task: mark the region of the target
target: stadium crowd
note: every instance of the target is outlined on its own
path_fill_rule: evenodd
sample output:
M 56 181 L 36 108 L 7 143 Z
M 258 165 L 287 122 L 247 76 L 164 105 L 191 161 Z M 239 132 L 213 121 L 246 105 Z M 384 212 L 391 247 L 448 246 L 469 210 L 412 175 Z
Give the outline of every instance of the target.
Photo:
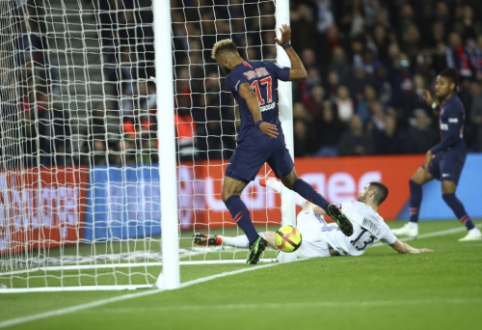
M 295 156 L 328 157 L 342 155 L 373 155 L 424 153 L 439 140 L 437 115 L 422 99 L 422 89 L 432 89 L 437 73 L 446 67 L 456 68 L 460 77 L 458 91 L 467 111 L 464 136 L 469 152 L 482 152 L 482 19 L 482 2 L 475 0 L 291 0 L 290 13 L 294 49 L 300 56 L 308 72 L 308 80 L 293 84 L 293 102 Z M 272 1 L 238 0 L 171 0 L 175 86 L 175 122 L 180 160 L 229 158 L 234 148 L 238 121 L 231 93 L 222 84 L 223 75 L 210 55 L 212 45 L 219 39 L 230 38 L 238 45 L 241 56 L 249 60 L 276 60 L 274 5 Z M 149 0 L 83 0 L 95 9 L 102 49 L 105 77 L 116 86 L 113 112 L 100 103 L 91 111 L 83 153 L 80 162 L 92 164 L 120 164 L 156 162 L 156 85 L 149 78 L 154 75 L 153 17 Z M 21 0 L 25 17 L 33 10 L 36 14 L 20 22 L 18 63 L 24 70 L 21 76 L 24 95 L 22 101 L 23 121 L 33 123 L 32 112 L 28 112 L 34 94 L 40 107 L 52 107 L 52 111 L 39 112 L 35 115 L 40 122 L 55 119 L 54 129 L 49 131 L 39 145 L 31 143 L 24 147 L 25 152 L 34 154 L 33 148 L 41 148 L 47 157 L 43 164 L 67 164 L 69 157 L 52 158 L 67 154 L 65 140 L 70 138 L 69 115 L 52 105 L 50 94 L 55 94 L 55 88 L 34 89 L 32 75 L 37 74 L 36 86 L 54 86 L 55 75 L 42 51 L 42 26 L 34 17 L 41 17 L 31 0 Z M 117 113 L 123 125 L 113 140 L 105 121 L 108 113 Z M 24 130 L 28 141 L 33 141 L 33 128 Z M 30 159 L 26 163 L 31 166 L 36 160 Z

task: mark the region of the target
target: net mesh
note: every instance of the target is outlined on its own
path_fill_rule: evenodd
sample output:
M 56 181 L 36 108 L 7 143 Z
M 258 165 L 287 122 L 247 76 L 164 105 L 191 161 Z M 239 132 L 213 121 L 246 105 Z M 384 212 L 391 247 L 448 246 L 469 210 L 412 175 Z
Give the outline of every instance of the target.
M 157 132 L 157 111 L 163 112 L 163 104 L 156 104 L 155 61 L 152 4 L 150 0 L 16 0 L 0 0 L 0 282 L 8 288 L 65 287 L 152 285 L 159 274 L 162 261 L 160 223 L 159 163 Z M 231 38 L 237 45 L 241 55 L 247 60 L 274 60 L 276 56 L 275 41 L 275 1 L 202 1 L 172 0 L 171 4 L 175 118 L 179 192 L 162 198 L 178 198 L 181 261 L 229 261 L 246 259 L 246 250 L 226 247 L 198 247 L 193 244 L 192 235 L 196 232 L 234 236 L 242 234 L 233 223 L 221 199 L 221 188 L 225 167 L 234 149 L 239 120 L 234 101 L 224 82 L 224 75 L 210 56 L 213 44 L 220 39 Z M 249 185 L 242 196 L 261 231 L 280 222 L 279 198 L 256 181 Z M 266 257 L 275 257 L 274 251 Z

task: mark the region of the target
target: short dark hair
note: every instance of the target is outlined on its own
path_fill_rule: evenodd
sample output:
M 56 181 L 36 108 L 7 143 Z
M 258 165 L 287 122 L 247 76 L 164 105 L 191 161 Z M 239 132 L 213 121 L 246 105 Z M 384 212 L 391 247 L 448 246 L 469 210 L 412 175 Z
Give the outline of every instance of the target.
M 454 90 L 458 89 L 457 88 L 458 82 L 458 74 L 456 70 L 452 68 L 447 68 L 445 69 L 439 73 L 439 75 L 448 79 L 455 84 Z
M 381 205 L 386 199 L 388 195 L 389 191 L 386 185 L 380 182 L 371 182 L 369 185 L 369 189 L 375 191 L 375 193 L 374 200 L 377 205 Z

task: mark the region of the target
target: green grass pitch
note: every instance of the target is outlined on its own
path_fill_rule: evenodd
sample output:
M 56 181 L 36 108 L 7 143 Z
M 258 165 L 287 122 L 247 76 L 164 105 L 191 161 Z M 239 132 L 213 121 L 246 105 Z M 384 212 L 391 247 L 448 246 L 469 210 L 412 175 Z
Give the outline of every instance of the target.
M 21 318 L 27 321 L 7 328 L 16 329 L 187 329 L 400 329 L 482 329 L 482 319 L 479 314 L 482 309 L 482 242 L 459 243 L 457 239 L 465 235 L 464 231 L 448 234 L 439 232 L 462 227 L 457 221 L 432 221 L 420 223 L 420 239 L 408 242 L 411 246 L 432 248 L 436 253 L 416 255 L 399 255 L 388 246 L 375 246 L 360 257 L 321 258 L 264 267 L 237 264 L 221 265 L 181 266 L 181 281 L 185 282 L 221 273 L 248 268 L 253 270 L 192 285 L 178 290 L 145 294 L 153 291 L 37 293 L 0 294 L 0 328 L 9 320 Z M 41 313 L 56 311 L 69 307 L 132 294 L 141 294 L 136 298 L 122 300 L 69 313 L 28 321 L 28 317 Z M 399 227 L 401 222 L 388 222 L 391 227 Z M 0 283 L 8 283 L 0 274 Z M 429 237 L 423 236 L 430 233 L 438 233 Z M 476 221 L 477 226 L 482 226 L 482 221 Z

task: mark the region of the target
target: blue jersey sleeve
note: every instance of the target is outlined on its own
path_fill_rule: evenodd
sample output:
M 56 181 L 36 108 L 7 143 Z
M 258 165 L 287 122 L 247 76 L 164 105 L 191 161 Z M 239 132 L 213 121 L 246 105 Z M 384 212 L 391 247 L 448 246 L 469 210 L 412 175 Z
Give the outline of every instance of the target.
M 270 72 L 274 76 L 278 79 L 284 81 L 289 81 L 290 72 L 290 68 L 286 67 L 279 66 L 278 64 L 271 62 L 265 62 L 265 64 L 268 68 Z
M 448 119 L 441 121 L 442 139 L 438 144 L 431 149 L 433 154 L 446 150 L 459 141 L 461 137 L 461 131 L 464 124 L 464 113 L 463 109 L 459 109 L 459 107 L 454 105 L 449 107 L 445 111 L 447 112 L 443 115 Z
M 249 82 L 244 75 L 232 73 L 233 74 L 229 74 L 226 78 L 226 83 L 229 89 L 234 93 L 238 93 L 240 85 L 243 83 L 248 83 L 249 85 Z

